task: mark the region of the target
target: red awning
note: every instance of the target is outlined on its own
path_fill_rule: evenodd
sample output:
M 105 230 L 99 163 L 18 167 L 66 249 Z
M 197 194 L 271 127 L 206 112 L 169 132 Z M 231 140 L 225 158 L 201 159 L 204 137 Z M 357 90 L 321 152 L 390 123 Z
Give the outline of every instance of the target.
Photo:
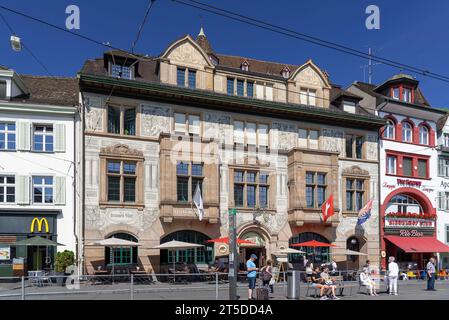
M 403 250 L 408 253 L 434 253 L 449 252 L 449 247 L 443 243 L 432 237 L 428 237 L 414 238 L 410 237 L 390 236 L 385 236 L 384 238 Z

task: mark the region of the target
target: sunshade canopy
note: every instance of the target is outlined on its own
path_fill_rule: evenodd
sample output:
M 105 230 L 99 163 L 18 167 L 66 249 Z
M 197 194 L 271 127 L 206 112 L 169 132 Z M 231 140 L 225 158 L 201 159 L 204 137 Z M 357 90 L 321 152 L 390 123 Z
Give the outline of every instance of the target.
M 88 245 L 95 246 L 114 247 L 129 247 L 140 246 L 141 244 L 131 241 L 118 238 L 115 238 L 111 237 L 113 238 L 104 239 L 92 242 Z
M 295 254 L 304 254 L 305 252 L 303 251 L 291 248 L 285 248 L 283 249 L 279 249 L 278 251 L 274 252 L 274 255 L 278 255 Z
M 208 240 L 205 242 L 210 243 L 222 243 L 229 244 L 229 237 L 222 237 L 224 238 L 220 238 Z M 237 244 L 250 244 L 254 245 L 257 244 L 251 241 L 246 240 L 238 238 L 237 239 Z
M 194 248 L 203 247 L 203 245 L 191 243 L 184 242 L 173 240 L 168 242 L 167 242 L 154 247 L 151 249 L 165 249 L 170 250 L 185 249 L 189 249 Z
M 309 241 L 300 243 L 293 244 L 290 246 L 297 247 L 336 247 L 335 245 L 327 243 L 321 242 L 314 240 Z
M 338 251 L 332 252 L 331 251 L 331 255 L 336 256 L 367 256 L 367 254 L 356 251 L 350 250 L 348 249 L 344 250 L 338 249 Z
M 35 236 L 35 237 L 30 238 L 19 241 L 14 244 L 14 245 L 19 246 L 64 246 L 64 244 L 61 244 L 51 240 L 39 236 Z
M 449 247 L 443 243 L 432 237 L 425 237 L 417 238 L 394 236 L 386 236 L 385 239 L 391 242 L 395 245 L 403 250 L 407 253 L 436 253 L 449 252 Z

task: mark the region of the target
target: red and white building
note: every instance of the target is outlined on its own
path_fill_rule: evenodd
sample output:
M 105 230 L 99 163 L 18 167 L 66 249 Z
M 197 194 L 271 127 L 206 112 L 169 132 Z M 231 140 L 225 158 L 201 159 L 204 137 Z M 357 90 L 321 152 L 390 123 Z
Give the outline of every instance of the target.
M 364 98 L 359 104 L 367 111 L 387 120 L 387 124 L 380 132 L 379 154 L 380 168 L 380 229 L 381 267 L 386 268 L 388 256 L 395 256 L 402 269 L 413 268 L 423 268 L 431 256 L 440 252 L 449 252 L 449 247 L 437 240 L 437 229 L 438 185 L 437 176 L 438 172 L 437 129 L 437 121 L 447 113 L 439 109 L 432 108 L 420 90 L 418 81 L 410 76 L 401 74 L 394 76 L 379 86 L 358 82 L 354 83 L 348 90 Z

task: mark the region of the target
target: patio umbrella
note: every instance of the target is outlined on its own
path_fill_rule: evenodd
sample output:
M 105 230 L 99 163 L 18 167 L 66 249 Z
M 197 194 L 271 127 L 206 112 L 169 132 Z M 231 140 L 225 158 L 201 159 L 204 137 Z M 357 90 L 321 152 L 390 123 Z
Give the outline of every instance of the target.
M 312 260 L 314 261 L 315 252 L 315 248 L 320 247 L 335 247 L 337 246 L 329 243 L 320 242 L 315 240 L 312 240 L 310 241 L 299 243 L 293 244 L 290 246 L 295 247 L 312 247 L 313 249 L 312 253 L 313 252 L 312 256 L 313 258 Z
M 273 253 L 274 255 L 278 255 L 295 254 L 302 254 L 306 253 L 306 252 L 299 250 L 291 248 L 283 248 L 285 249 L 280 249 L 280 250 Z
M 92 246 L 99 246 L 108 247 L 112 249 L 112 270 L 113 282 L 114 280 L 114 266 L 115 264 L 114 259 L 115 261 L 114 252 L 113 248 L 128 247 L 132 247 L 141 246 L 141 244 L 136 242 L 131 241 L 118 238 L 111 237 L 111 238 L 104 239 L 95 241 L 87 245 Z
M 173 257 L 174 277 L 174 284 L 175 282 L 176 269 L 175 266 L 176 261 L 175 254 L 176 250 L 189 249 L 203 247 L 203 245 L 192 243 L 183 242 L 175 240 L 174 240 L 167 242 L 154 247 L 151 249 L 171 250 L 173 253 Z
M 15 243 L 15 246 L 36 246 L 38 249 L 38 254 L 39 252 L 39 247 L 42 246 L 48 247 L 49 246 L 55 246 L 53 247 L 60 246 L 64 246 L 64 244 L 61 244 L 56 242 L 49 239 L 38 236 L 34 236 L 36 237 L 29 238 L 19 241 Z M 37 268 L 38 270 L 39 268 L 39 258 L 37 262 L 38 263 Z
M 346 250 L 333 252 L 331 254 L 334 256 L 366 256 L 369 254 L 362 253 L 360 252 L 347 249 L 344 249 Z M 348 269 L 348 259 L 346 259 L 346 269 Z

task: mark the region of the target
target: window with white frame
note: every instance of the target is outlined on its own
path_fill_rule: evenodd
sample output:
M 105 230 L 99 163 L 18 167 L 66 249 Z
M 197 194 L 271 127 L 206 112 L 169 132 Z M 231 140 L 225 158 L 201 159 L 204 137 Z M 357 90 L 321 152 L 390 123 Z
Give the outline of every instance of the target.
M 234 121 L 234 144 L 245 145 L 249 145 L 256 146 L 263 148 L 267 148 L 268 144 L 269 126 L 266 124 L 261 124 L 252 122 L 238 121 Z
M 449 135 L 448 133 L 444 133 L 443 136 L 443 143 L 444 147 L 449 147 Z
M 427 127 L 425 126 L 420 126 L 420 132 L 419 130 L 420 138 L 420 144 L 427 145 L 429 144 L 429 131 Z
M 300 103 L 304 105 L 316 106 L 316 90 L 311 89 L 307 88 L 302 88 L 300 91 Z
M 387 166 L 386 170 L 387 174 L 396 174 L 397 172 L 397 157 L 395 156 L 387 156 Z
M 439 192 L 438 195 L 438 210 L 442 210 L 447 211 L 449 210 L 449 192 Z
M 402 90 L 402 101 L 410 103 L 411 101 L 411 89 L 407 88 L 404 87 Z
M 9 123 L 1 122 L 0 125 L 0 150 L 15 150 L 16 148 L 16 128 L 15 123 Z
M 303 148 L 314 149 L 318 149 L 319 147 L 319 132 L 318 130 L 299 128 L 298 131 L 298 147 Z
M 119 78 L 130 79 L 132 78 L 132 74 L 131 67 L 122 65 L 114 64 L 112 64 L 111 69 L 111 76 Z
M 199 135 L 200 133 L 200 117 L 199 115 L 183 113 L 175 113 L 174 116 L 174 124 L 175 122 L 174 129 L 175 133 L 187 133 L 195 135 Z
M 396 100 L 400 100 L 400 88 L 398 87 L 396 87 L 392 89 L 392 98 Z
M 37 204 L 38 203 L 42 203 L 49 204 L 53 203 L 53 177 L 49 176 L 33 176 L 32 180 L 33 186 L 32 185 L 33 193 L 33 203 Z
M 438 175 L 444 177 L 449 177 L 449 158 L 440 157 L 439 160 L 439 162 Z
M 402 125 L 402 141 L 405 142 L 412 142 L 413 138 L 413 129 L 411 124 L 407 122 L 403 122 Z
M 51 125 L 34 125 L 33 132 L 33 150 L 36 151 L 49 152 L 53 152 L 54 143 L 53 138 L 53 126 Z
M 14 176 L 4 175 L 0 175 L 0 203 L 14 203 L 15 201 L 15 178 Z
M 384 138 L 394 140 L 395 138 L 395 123 L 390 119 L 388 119 L 385 127 L 384 134 Z

